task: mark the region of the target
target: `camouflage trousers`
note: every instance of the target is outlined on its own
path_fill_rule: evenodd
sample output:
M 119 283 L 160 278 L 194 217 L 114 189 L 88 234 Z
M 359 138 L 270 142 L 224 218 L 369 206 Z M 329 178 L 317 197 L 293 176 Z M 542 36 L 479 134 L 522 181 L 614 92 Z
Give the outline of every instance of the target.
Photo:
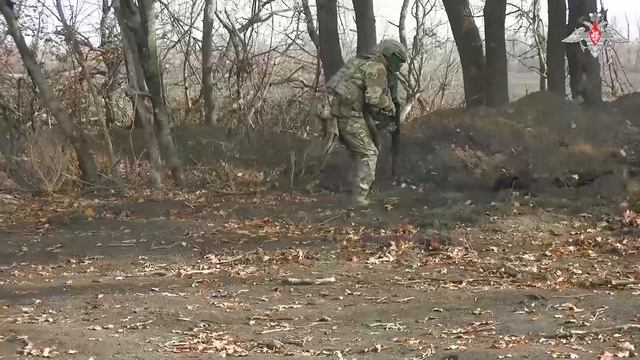
M 352 161 L 352 192 L 353 200 L 359 203 L 365 203 L 375 177 L 376 167 L 379 152 L 374 143 L 369 129 L 362 117 L 353 117 L 349 118 L 338 118 L 338 127 L 341 141 L 350 153 Z

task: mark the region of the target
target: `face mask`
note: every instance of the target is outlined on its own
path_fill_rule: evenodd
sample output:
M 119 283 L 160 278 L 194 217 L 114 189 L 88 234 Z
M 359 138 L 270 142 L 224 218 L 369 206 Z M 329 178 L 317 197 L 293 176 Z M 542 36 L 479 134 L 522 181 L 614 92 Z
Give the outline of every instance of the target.
M 388 57 L 387 56 L 387 61 L 392 72 L 396 73 L 400 71 L 405 61 L 404 61 L 394 54 L 393 54 Z

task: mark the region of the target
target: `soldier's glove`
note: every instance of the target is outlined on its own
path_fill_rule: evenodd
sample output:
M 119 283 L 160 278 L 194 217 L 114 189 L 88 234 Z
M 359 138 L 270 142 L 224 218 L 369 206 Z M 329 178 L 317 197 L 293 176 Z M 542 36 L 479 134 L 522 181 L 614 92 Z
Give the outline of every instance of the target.
M 384 109 L 381 109 L 380 112 L 382 115 L 391 117 L 395 116 L 396 112 L 396 110 L 395 105 L 393 105 L 389 107 Z
M 400 99 L 394 98 L 393 101 L 395 112 L 394 117 L 396 113 L 397 114 L 400 114 L 402 110 L 402 106 L 399 100 Z
M 386 125 L 384 129 L 386 131 L 390 133 L 392 133 L 397 130 L 397 126 L 394 122 L 390 121 L 388 121 L 384 124 Z
M 379 131 L 390 132 L 392 132 L 396 130 L 396 125 L 391 116 L 387 115 L 382 112 L 380 112 L 375 116 L 376 126 Z

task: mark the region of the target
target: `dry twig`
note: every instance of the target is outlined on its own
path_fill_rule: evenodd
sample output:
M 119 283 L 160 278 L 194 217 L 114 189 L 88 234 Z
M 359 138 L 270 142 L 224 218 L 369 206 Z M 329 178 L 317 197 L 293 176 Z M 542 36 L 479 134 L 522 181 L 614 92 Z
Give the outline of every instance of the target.
M 544 338 L 570 338 L 576 336 L 583 336 L 599 334 L 614 332 L 627 332 L 631 330 L 640 330 L 640 324 L 627 324 L 623 325 L 601 328 L 597 328 L 589 330 L 578 330 L 562 331 L 557 334 L 553 335 L 543 335 Z
M 328 277 L 330 278 L 310 279 L 306 279 L 288 278 L 283 280 L 284 285 L 323 285 L 333 283 L 337 282 L 336 281 L 335 277 Z

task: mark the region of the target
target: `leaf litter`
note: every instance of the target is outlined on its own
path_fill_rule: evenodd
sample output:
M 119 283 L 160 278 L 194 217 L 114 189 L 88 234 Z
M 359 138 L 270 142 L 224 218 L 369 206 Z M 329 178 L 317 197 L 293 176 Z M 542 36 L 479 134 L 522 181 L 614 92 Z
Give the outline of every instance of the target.
M 189 282 L 188 288 L 158 286 L 158 291 L 139 292 L 141 296 L 157 293 L 171 301 L 191 300 L 195 294 L 206 297 L 214 308 L 234 313 L 254 313 L 260 307 L 270 320 L 253 329 L 253 336 L 243 333 L 243 339 L 224 329 L 213 330 L 209 323 L 186 330 L 173 329 L 174 337 L 162 343 L 163 350 L 174 353 L 203 353 L 244 357 L 261 353 L 328 356 L 387 352 L 391 354 L 398 345 L 421 353 L 413 358 L 426 358 L 442 351 L 464 351 L 481 344 L 497 350 L 515 349 L 542 343 L 570 345 L 578 349 L 589 341 L 606 341 L 616 339 L 615 335 L 634 333 L 638 328 L 636 323 L 595 326 L 593 320 L 581 317 L 594 314 L 590 306 L 576 302 L 559 301 L 547 307 L 539 306 L 526 308 L 522 313 L 538 320 L 550 314 L 563 316 L 556 319 L 557 332 L 539 337 L 505 333 L 499 321 L 482 319 L 460 326 L 442 325 L 438 337 L 417 338 L 414 324 L 401 320 L 365 322 L 368 331 L 378 333 L 369 344 L 356 340 L 357 346 L 328 347 L 326 341 L 343 341 L 345 334 L 338 334 L 345 325 L 342 321 L 311 321 L 302 314 L 325 302 L 342 309 L 364 306 L 402 306 L 422 303 L 424 296 L 421 290 L 450 291 L 482 294 L 487 291 L 516 290 L 561 290 L 579 287 L 594 291 L 593 296 L 606 292 L 633 289 L 638 285 L 639 268 L 630 266 L 611 267 L 612 257 L 628 257 L 637 254 L 640 247 L 634 236 L 616 234 L 606 228 L 615 223 L 631 232 L 640 227 L 637 214 L 626 211 L 621 217 L 609 219 L 604 226 L 596 217 L 584 216 L 552 235 L 553 241 L 531 240 L 530 244 L 516 251 L 490 232 L 480 232 L 476 229 L 461 227 L 452 232 L 452 244 L 429 241 L 426 246 L 417 241 L 422 229 L 404 222 L 391 227 L 361 226 L 341 222 L 342 215 L 324 213 L 313 228 L 313 221 L 297 222 L 270 216 L 246 220 L 221 220 L 212 232 L 193 231 L 196 237 L 217 236 L 227 233 L 264 244 L 285 239 L 292 241 L 288 249 L 203 251 L 202 244 L 175 238 L 161 243 L 194 246 L 201 254 L 195 261 L 161 261 L 141 259 L 134 269 L 125 269 L 113 278 L 135 278 L 145 282 L 167 279 Z M 19 264 L 12 268 L 14 283 L 22 287 L 34 273 L 44 279 L 60 276 L 65 268 L 79 266 L 80 261 L 50 268 Z M 124 322 L 121 326 L 105 323 L 87 326 L 97 332 L 146 331 L 155 321 L 150 318 Z M 252 296 L 253 291 L 242 292 L 212 293 L 209 289 L 222 283 L 223 277 L 239 284 L 273 287 L 273 292 Z M 52 312 L 27 310 L 23 315 L 10 317 L 16 325 L 31 323 L 57 324 L 59 315 L 57 309 Z M 75 203 L 57 199 L 61 210 L 83 209 L 80 214 L 90 221 L 111 216 L 97 210 L 99 203 L 81 201 Z M 103 272 L 104 260 L 97 258 L 83 264 L 89 272 L 76 272 L 66 285 L 73 287 L 81 277 Z M 601 352 L 601 358 L 636 357 L 632 342 Z M 336 256 L 348 252 L 349 273 L 325 267 L 327 255 Z M 305 237 L 337 240 L 335 251 L 303 245 Z M 34 356 L 46 357 L 57 352 L 53 347 L 36 347 L 25 342 L 24 349 Z M 380 284 L 392 286 L 403 295 L 370 296 L 366 294 Z M 125 238 L 116 242 L 104 242 L 128 249 L 145 246 L 143 242 Z M 496 317 L 495 311 L 474 306 L 466 310 L 468 315 Z M 51 254 L 65 254 L 69 246 L 59 240 L 45 248 Z M 197 307 L 191 306 L 189 316 L 176 316 L 175 319 L 187 324 L 198 322 Z M 576 350 L 548 352 L 552 358 L 577 358 Z M 42 225 L 50 210 L 33 204 L 29 210 L 37 214 Z M 429 309 L 442 309 L 426 323 L 447 319 L 449 310 L 432 305 Z M 317 329 L 324 332 L 325 342 L 303 334 L 304 329 Z M 510 237 L 529 236 L 518 230 L 500 226 Z M 367 279 L 357 272 L 380 274 L 378 280 Z M 291 315 L 291 320 L 273 320 L 273 314 Z M 394 212 L 401 205 L 395 200 L 388 204 Z M 151 248 L 157 250 L 171 250 L 176 247 L 158 248 L 157 242 Z M 34 247 L 30 245 L 23 254 L 28 257 Z M 135 221 L 135 216 L 127 215 L 123 221 Z M 491 246 L 476 245 L 477 238 Z M 277 336 L 279 338 L 257 339 L 261 336 Z M 45 231 L 55 232 L 51 224 Z M 398 333 L 406 333 L 408 337 L 398 337 Z M 219 294 L 225 301 L 215 300 Z M 276 200 L 264 199 L 265 204 Z

